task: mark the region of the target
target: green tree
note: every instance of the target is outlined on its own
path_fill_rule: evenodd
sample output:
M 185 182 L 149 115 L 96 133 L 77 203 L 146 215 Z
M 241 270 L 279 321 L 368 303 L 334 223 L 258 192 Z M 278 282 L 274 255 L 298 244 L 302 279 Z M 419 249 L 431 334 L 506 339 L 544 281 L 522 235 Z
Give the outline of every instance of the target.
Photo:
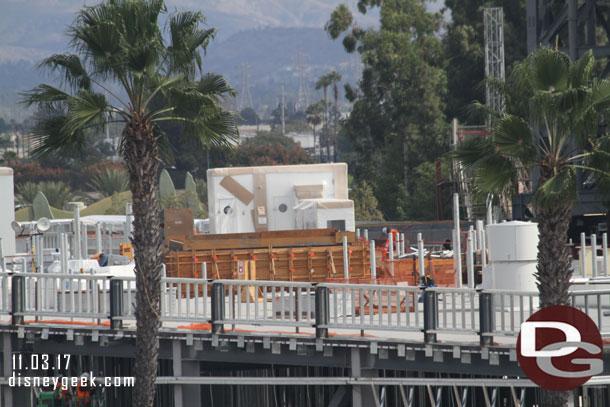
M 526 55 L 526 37 L 525 1 L 479 0 L 445 0 L 445 5 L 451 12 L 451 21 L 448 26 L 444 40 L 446 51 L 447 64 L 448 92 L 446 113 L 449 118 L 457 118 L 461 122 L 472 122 L 472 124 L 481 124 L 480 118 L 470 117 L 468 107 L 473 100 L 484 100 L 484 88 L 479 85 L 485 76 L 483 11 L 484 7 L 502 7 L 504 16 L 503 33 L 507 73 L 510 73 L 510 67 L 517 61 L 521 61 Z
M 241 120 L 240 118 L 240 124 L 253 125 L 257 125 L 259 122 L 259 117 L 257 113 L 253 108 L 248 107 L 240 111 Z
M 571 304 L 569 289 L 572 270 L 567 242 L 567 233 L 573 205 L 576 199 L 579 173 L 584 171 L 610 176 L 610 136 L 597 134 L 600 115 L 610 108 L 610 81 L 593 78 L 594 57 L 590 51 L 574 63 L 566 55 L 546 48 L 539 48 L 515 67 L 506 88 L 521 90 L 518 98 L 507 97 L 508 113 L 497 116 L 494 131 L 489 138 L 476 137 L 465 141 L 454 154 L 473 174 L 476 187 L 481 194 L 513 194 L 518 191 L 518 179 L 526 179 L 535 171 L 539 173 L 539 179 L 534 180 L 533 190 L 535 219 L 538 224 L 540 236 L 538 247 L 537 286 L 540 293 L 540 307 Z M 545 392 L 545 405 L 561 406 L 566 404 L 566 394 L 562 392 Z
M 366 180 L 374 189 L 377 197 L 384 196 L 379 201 L 380 208 L 386 219 L 398 220 L 413 216 L 409 213 L 410 201 L 418 198 L 414 193 L 411 178 L 415 176 L 415 170 L 421 163 L 432 162 L 447 150 L 446 123 L 444 114 L 446 89 L 444 49 L 439 33 L 442 21 L 442 15 L 427 12 L 423 2 L 416 0 L 360 0 L 358 6 L 361 13 L 378 6 L 380 11 L 380 25 L 378 29 L 363 30 L 354 22 L 353 17 L 347 8 L 337 8 L 326 27 L 332 38 L 337 38 L 344 32 L 343 43 L 346 52 L 358 52 L 361 56 L 364 68 L 357 90 L 346 84 L 346 97 L 354 103 L 350 116 L 343 124 L 343 132 L 350 141 L 357 156 L 355 174 L 358 181 Z M 435 205 L 433 201 L 427 203 L 431 208 Z
M 360 185 L 354 186 L 350 192 L 350 197 L 354 202 L 354 211 L 356 220 L 361 221 L 383 221 L 384 219 L 383 215 L 378 208 L 378 202 L 370 185 L 364 180 Z
M 110 121 L 124 124 L 121 142 L 121 152 L 126 164 L 133 198 L 134 228 L 132 240 L 135 252 L 136 294 L 136 348 L 134 405 L 138 407 L 152 407 L 155 397 L 155 383 L 159 345 L 158 334 L 160 323 L 160 285 L 162 261 L 158 173 L 161 165 L 162 132 L 158 124 L 163 121 L 179 123 L 185 134 L 204 145 L 229 146 L 238 136 L 234 115 L 220 107 L 221 98 L 235 93 L 221 75 L 202 72 L 202 52 L 214 35 L 214 29 L 201 29 L 204 17 L 201 13 L 185 11 L 172 13 L 165 24 L 169 32 L 164 36 L 159 25 L 161 14 L 167 12 L 163 0 L 109 0 L 96 6 L 83 8 L 67 31 L 76 54 L 53 55 L 42 62 L 42 66 L 57 72 L 64 86 L 58 87 L 42 84 L 25 94 L 27 104 L 55 106 L 53 115 L 41 119 L 35 132 L 37 144 L 36 153 L 42 155 L 68 148 L 85 148 L 84 128 L 100 128 Z M 120 92 L 115 93 L 109 83 L 119 85 Z

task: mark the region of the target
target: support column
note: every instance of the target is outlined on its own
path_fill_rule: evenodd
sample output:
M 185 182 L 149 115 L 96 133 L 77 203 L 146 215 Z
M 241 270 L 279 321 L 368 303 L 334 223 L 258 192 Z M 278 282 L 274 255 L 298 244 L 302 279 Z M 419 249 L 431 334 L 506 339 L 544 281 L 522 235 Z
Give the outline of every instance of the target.
M 578 57 L 577 40 L 577 0 L 568 0 L 568 53 L 571 59 L 575 62 Z
M 352 407 L 364 407 L 375 406 L 375 396 L 371 387 L 372 386 L 364 386 L 352 385 Z M 351 368 L 350 376 L 354 378 L 363 377 L 373 377 L 376 375 L 376 371 L 369 369 L 362 369 L 361 350 L 358 348 L 351 348 L 350 368 Z
M 2 348 L 3 354 L 3 376 L 7 378 L 13 375 L 12 364 L 12 345 L 11 341 L 12 339 L 10 333 L 4 333 L 2 339 L 3 344 Z M 4 403 L 1 405 L 13 406 L 13 396 L 12 387 L 8 386 L 3 386 L 3 390 L 2 393 L 3 399 L 0 399 L 0 404 L 3 400 Z
M 537 22 L 537 0 L 526 0 L 526 18 L 527 46 L 527 50 L 528 54 L 532 52 L 538 45 Z
M 183 377 L 182 368 L 182 359 L 181 344 L 180 340 L 172 340 L 172 357 L 173 373 L 174 377 Z M 174 407 L 183 407 L 183 389 L 181 384 L 174 384 Z

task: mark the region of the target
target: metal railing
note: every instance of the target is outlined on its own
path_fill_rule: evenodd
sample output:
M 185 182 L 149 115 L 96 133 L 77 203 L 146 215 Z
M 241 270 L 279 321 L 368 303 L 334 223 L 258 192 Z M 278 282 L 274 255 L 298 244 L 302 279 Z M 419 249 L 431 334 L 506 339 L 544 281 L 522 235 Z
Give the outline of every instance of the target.
M 435 342 L 438 334 L 478 335 L 483 345 L 491 344 L 494 336 L 517 336 L 521 326 L 538 308 L 538 293 L 501 290 L 478 290 L 453 288 L 327 283 L 221 280 L 215 280 L 163 277 L 161 281 L 161 319 L 165 328 L 177 328 L 179 323 L 209 323 L 213 332 L 223 332 L 225 325 L 248 327 L 280 326 L 293 328 L 298 332 L 299 328 L 315 329 L 317 337 L 326 338 L 330 330 L 356 330 L 361 332 L 422 332 L 426 342 Z M 105 322 L 110 321 L 110 329 L 122 328 L 123 321 L 135 319 L 135 277 L 112 278 L 105 275 L 32 273 L 8 273 L 0 273 L 0 315 L 12 315 L 12 325 L 21 325 L 31 321 L 43 323 L 53 320 Z M 603 337 L 610 337 L 610 290 L 572 291 L 572 303 L 592 318 L 599 328 Z
M 572 292 L 572 306 L 579 308 L 589 316 L 591 317 L 598 327 L 602 336 L 610 336 L 610 321 L 604 319 L 604 317 L 610 315 L 610 289 L 603 290 L 597 290 L 575 291 Z
M 260 326 L 265 325 L 300 327 L 313 327 L 315 323 L 314 313 L 315 309 L 314 285 L 309 283 L 293 282 L 263 281 L 217 280 L 212 284 L 222 285 L 224 289 L 217 292 L 224 293 L 224 313 L 221 320 L 214 321 L 218 323 L 236 325 L 241 324 Z
M 438 321 L 436 331 L 441 332 L 452 332 L 475 333 L 479 331 L 479 320 L 478 316 L 479 306 L 479 296 L 476 290 L 465 288 L 454 288 L 432 287 L 425 290 L 436 294 L 436 298 L 438 310 Z
M 419 287 L 332 283 L 334 284 L 319 284 L 318 287 L 326 291 L 324 295 L 328 295 L 328 322 L 321 327 L 325 328 L 356 329 L 410 331 L 421 331 L 423 327 L 423 307 L 418 302 L 423 290 Z

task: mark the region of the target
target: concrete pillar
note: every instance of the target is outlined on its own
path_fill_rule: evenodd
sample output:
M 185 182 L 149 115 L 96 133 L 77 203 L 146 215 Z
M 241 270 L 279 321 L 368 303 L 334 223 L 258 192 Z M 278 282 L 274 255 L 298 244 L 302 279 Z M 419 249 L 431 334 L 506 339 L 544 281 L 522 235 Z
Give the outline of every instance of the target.
M 11 334 L 7 332 L 8 333 L 3 333 L 2 340 L 2 348 L 4 357 L 3 364 L 3 376 L 7 378 L 13 375 L 12 362 L 11 358 L 12 352 Z M 13 394 L 12 387 L 8 386 L 3 386 L 2 393 L 3 398 L 0 400 L 0 404 L 8 406 L 13 406 Z
M 183 377 L 187 376 L 200 377 L 200 366 L 198 361 L 190 360 L 183 360 L 182 353 L 182 346 L 183 344 L 181 340 L 172 340 L 172 357 L 173 375 L 176 377 Z M 181 407 L 186 406 L 193 407 L 201 407 L 201 400 L 200 385 L 182 385 L 178 384 L 174 386 L 174 407 Z
M 182 363 L 181 340 L 172 340 L 172 355 L 173 377 L 183 377 L 182 368 Z M 175 384 L 174 387 L 174 407 L 183 407 L 183 389 L 181 384 Z
M 360 386 L 354 385 L 352 388 L 352 407 L 364 407 L 375 406 L 375 396 L 371 387 L 372 386 Z M 373 377 L 376 375 L 376 371 L 372 369 L 362 369 L 361 350 L 358 348 L 351 348 L 350 367 L 351 369 L 350 376 L 354 378 L 363 377 Z

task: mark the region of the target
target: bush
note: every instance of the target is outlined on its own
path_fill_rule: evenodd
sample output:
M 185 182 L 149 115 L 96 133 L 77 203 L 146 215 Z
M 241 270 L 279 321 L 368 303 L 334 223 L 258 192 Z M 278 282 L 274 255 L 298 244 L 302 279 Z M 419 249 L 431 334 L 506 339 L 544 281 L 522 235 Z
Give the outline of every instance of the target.
M 113 194 L 125 191 L 129 189 L 128 175 L 125 170 L 121 169 L 107 168 L 93 175 L 92 180 L 86 185 L 92 190 L 99 193 L 104 197 L 112 196 Z
M 84 186 L 89 186 L 88 184 L 93 181 L 96 175 L 104 173 L 108 170 L 125 171 L 125 166 L 121 163 L 108 160 L 104 160 L 82 168 L 73 168 L 71 175 L 71 182 L 73 186 L 81 188 Z
M 57 168 L 45 168 L 41 167 L 40 163 L 36 162 L 15 161 L 10 163 L 10 165 L 14 171 L 14 180 L 15 184 L 30 182 L 38 183 L 44 181 L 57 181 L 66 180 L 69 174 L 68 170 Z
M 63 209 L 64 204 L 72 198 L 73 192 L 69 185 L 61 181 L 53 182 L 54 181 L 36 183 L 28 181 L 24 183 L 18 184 L 16 186 L 18 202 L 24 205 L 31 205 L 38 192 L 42 191 L 48 201 L 50 206 L 60 209 Z

